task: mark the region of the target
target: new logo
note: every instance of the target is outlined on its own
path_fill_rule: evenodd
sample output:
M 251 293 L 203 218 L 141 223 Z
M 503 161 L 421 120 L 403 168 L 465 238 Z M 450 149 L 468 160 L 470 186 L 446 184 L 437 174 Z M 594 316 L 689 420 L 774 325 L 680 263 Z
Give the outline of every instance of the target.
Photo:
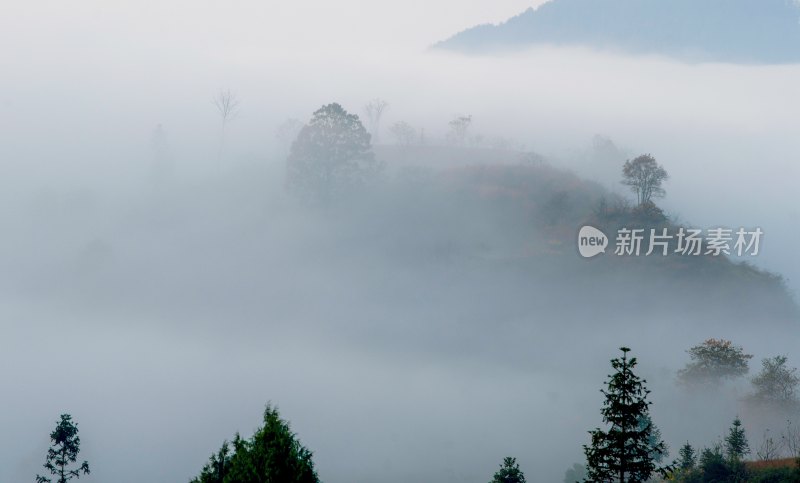
M 585 258 L 590 258 L 604 252 L 609 242 L 608 238 L 603 232 L 596 228 L 588 225 L 583 227 L 579 230 L 578 237 L 578 249 L 581 256 Z

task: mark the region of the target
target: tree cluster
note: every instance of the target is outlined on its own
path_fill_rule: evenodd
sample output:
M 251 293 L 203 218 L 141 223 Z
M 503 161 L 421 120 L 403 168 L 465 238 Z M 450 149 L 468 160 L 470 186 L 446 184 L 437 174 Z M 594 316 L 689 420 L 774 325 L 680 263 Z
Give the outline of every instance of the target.
M 687 386 L 699 388 L 715 388 L 726 382 L 745 376 L 749 371 L 749 361 L 753 356 L 744 352 L 744 348 L 735 345 L 729 340 L 711 338 L 687 350 L 691 360 L 677 374 L 679 383 Z M 746 401 L 755 405 L 763 405 L 778 409 L 790 410 L 795 409 L 800 405 L 798 398 L 798 387 L 800 387 L 800 378 L 797 374 L 797 368 L 788 366 L 788 358 L 782 354 L 769 358 L 762 359 L 762 367 L 760 372 L 750 379 L 752 392 L 745 397 Z

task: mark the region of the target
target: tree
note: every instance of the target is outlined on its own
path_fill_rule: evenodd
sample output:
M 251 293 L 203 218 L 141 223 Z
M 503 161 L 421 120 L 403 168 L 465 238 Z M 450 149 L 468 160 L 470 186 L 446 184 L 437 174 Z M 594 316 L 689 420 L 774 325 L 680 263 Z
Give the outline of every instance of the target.
M 357 116 L 349 113 L 338 104 L 334 103 L 323 106 L 317 110 L 308 124 L 302 128 L 292 146 L 287 162 L 287 184 L 288 188 L 307 200 L 327 203 L 333 196 L 350 188 L 364 183 L 378 171 L 379 167 L 374 158 L 370 143 L 370 136 Z
M 583 464 L 575 463 L 565 473 L 564 479 L 564 483 L 575 483 L 583 481 L 586 479 L 586 468 Z
M 766 429 L 763 434 L 761 443 L 756 451 L 757 458 L 761 461 L 769 461 L 777 459 L 780 455 L 782 451 L 782 447 L 785 441 L 779 439 L 777 443 L 769 434 L 769 429 Z
M 700 455 L 699 464 L 699 468 L 702 475 L 702 481 L 707 482 L 726 482 L 731 481 L 733 474 L 732 470 L 725 458 L 722 451 L 722 445 L 718 443 L 710 448 L 704 448 Z
M 751 380 L 755 392 L 749 398 L 760 403 L 768 403 L 789 408 L 798 404 L 797 390 L 800 379 L 796 374 L 798 368 L 788 368 L 786 356 L 776 356 L 772 358 L 766 358 L 762 360 L 762 371 Z
M 417 140 L 417 134 L 415 129 L 409 124 L 403 121 L 400 121 L 395 123 L 391 126 L 390 131 L 395 138 L 397 144 L 404 147 L 410 146 Z
M 740 418 L 736 417 L 733 422 L 728 434 L 725 439 L 725 451 L 729 461 L 734 462 L 742 461 L 745 456 L 750 453 L 749 445 L 746 436 L 745 430 L 742 426 Z
M 227 124 L 238 116 L 239 112 L 239 101 L 236 95 L 228 89 L 226 90 L 221 90 L 212 100 L 219 113 L 221 121 L 221 126 L 220 141 L 218 151 L 217 162 L 220 163 L 224 147 L 225 137 Z
M 190 483 L 278 483 L 282 482 L 303 483 L 318 483 L 319 479 L 314 468 L 311 451 L 302 445 L 291 430 L 289 423 L 280 417 L 277 409 L 268 404 L 264 412 L 263 424 L 250 439 L 245 440 L 237 434 L 232 443 L 233 451 L 225 442 L 219 452 L 211 457 L 199 476 L 193 479 Z
M 630 187 L 637 195 L 637 204 L 642 205 L 651 201 L 651 198 L 662 197 L 666 194 L 661 184 L 668 179 L 668 175 L 665 169 L 657 163 L 654 157 L 649 154 L 645 154 L 637 157 L 632 160 L 626 161 L 623 167 L 623 177 L 622 184 Z
M 648 417 L 650 402 L 646 400 L 650 391 L 645 387 L 646 381 L 638 377 L 633 371 L 637 363 L 636 357 L 628 359 L 629 348 L 622 346 L 623 357 L 610 360 L 615 373 L 609 376 L 606 389 L 601 391 L 605 398 L 602 410 L 603 422 L 611 426 L 606 432 L 598 428 L 590 432 L 591 436 L 591 445 L 583 445 L 587 460 L 588 477 L 586 481 L 597 482 L 644 482 L 656 472 L 664 476 L 671 470 L 670 466 L 658 467 L 652 458 L 654 453 L 665 453 L 667 447 L 660 441 L 654 444 L 651 440 L 653 427 L 652 423 L 640 427 L 641 418 Z
M 366 104 L 364 109 L 370 126 L 370 132 L 376 144 L 379 142 L 380 134 L 380 124 L 383 114 L 389 105 L 387 101 L 379 98 L 376 98 L 371 100 Z
M 199 476 L 189 483 L 224 483 L 226 477 L 230 471 L 231 463 L 231 457 L 230 446 L 228 442 L 224 441 L 219 451 L 211 456 L 208 463 L 204 466 Z
M 651 417 L 648 415 L 643 415 L 639 420 L 637 429 L 644 431 L 649 426 L 651 427 L 650 434 L 648 438 L 647 443 L 650 449 L 650 456 L 655 463 L 660 463 L 669 456 L 669 448 L 667 444 L 663 442 L 661 431 L 652 421 Z
M 680 382 L 689 385 L 717 385 L 727 379 L 733 379 L 745 375 L 749 370 L 749 361 L 753 356 L 745 353 L 742 347 L 733 345 L 732 341 L 711 338 L 698 345 L 687 350 L 691 360 L 684 368 L 678 371 L 678 378 Z
M 786 430 L 781 435 L 782 446 L 786 448 L 790 456 L 797 459 L 800 458 L 800 428 L 793 424 L 791 420 L 787 420 Z
M 90 473 L 88 462 L 84 461 L 76 468 L 71 468 L 71 464 L 76 463 L 80 448 L 77 424 L 72 422 L 72 417 L 68 414 L 62 414 L 54 430 L 50 435 L 52 445 L 48 450 L 44 466 L 52 476 L 57 477 L 56 483 L 65 483 L 74 478 L 80 478 L 81 473 L 85 475 Z M 52 483 L 51 479 L 37 474 L 36 479 L 37 483 Z
M 684 445 L 683 445 L 679 451 L 679 457 L 677 465 L 678 469 L 682 471 L 689 471 L 694 469 L 696 465 L 697 461 L 696 453 L 693 447 L 688 442 Z
M 697 470 L 697 455 L 695 450 L 688 442 L 679 449 L 679 458 L 674 472 L 672 476 L 674 480 L 683 483 L 700 483 L 702 480 L 701 475 Z
M 449 122 L 450 131 L 447 136 L 450 143 L 457 146 L 464 146 L 466 143 L 468 131 L 472 121 L 472 115 L 460 115 Z
M 512 457 L 505 457 L 502 464 L 500 465 L 500 469 L 495 473 L 490 483 L 525 483 L 526 481 L 525 477 L 519 466 L 516 462 L 516 459 Z

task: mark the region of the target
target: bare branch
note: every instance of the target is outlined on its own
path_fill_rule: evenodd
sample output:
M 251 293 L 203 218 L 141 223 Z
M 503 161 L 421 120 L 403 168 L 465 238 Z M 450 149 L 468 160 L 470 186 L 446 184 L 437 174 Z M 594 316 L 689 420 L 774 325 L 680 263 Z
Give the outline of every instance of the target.
M 232 93 L 230 89 L 222 90 L 212 99 L 220 114 L 223 125 L 237 117 L 239 112 L 239 101 L 235 93 Z
M 388 102 L 380 98 L 376 98 L 369 101 L 364 108 L 370 127 L 370 133 L 372 134 L 372 138 L 373 143 L 378 143 L 380 132 L 380 122 L 383 114 L 389 105 Z

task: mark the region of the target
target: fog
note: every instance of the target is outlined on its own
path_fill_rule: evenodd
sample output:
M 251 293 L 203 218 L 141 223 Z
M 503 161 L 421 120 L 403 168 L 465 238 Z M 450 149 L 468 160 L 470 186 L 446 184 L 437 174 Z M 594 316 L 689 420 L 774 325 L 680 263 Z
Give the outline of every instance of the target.
M 624 158 L 651 152 L 671 173 L 661 207 L 686 226 L 762 227 L 765 241 L 753 265 L 785 276 L 791 294 L 799 290 L 800 260 L 795 251 L 800 213 L 796 201 L 800 67 L 681 63 L 658 57 L 628 57 L 585 49 L 545 47 L 504 55 L 472 57 L 427 50 L 428 45 L 474 23 L 500 20 L 528 6 L 518 1 L 458 10 L 453 2 L 409 3 L 406 8 L 353 1 L 334 7 L 311 2 L 297 7 L 172 3 L 168 6 L 17 4 L 0 23 L 0 182 L 2 335 L 0 339 L 0 383 L 4 410 L 0 415 L 0 481 L 31 481 L 45 459 L 48 433 L 59 414 L 69 412 L 79 424 L 83 453 L 93 467 L 86 481 L 189 481 L 225 439 L 252 433 L 267 401 L 275 403 L 311 451 L 323 482 L 487 481 L 505 455 L 516 456 L 531 481 L 560 481 L 570 464 L 582 461 L 588 431 L 600 425 L 601 386 L 620 345 L 630 345 L 652 390 L 653 417 L 676 456 L 681 443 L 711 444 L 741 412 L 744 380 L 709 398 L 685 393 L 674 384 L 674 373 L 688 360 L 684 350 L 710 337 L 731 339 L 754 355 L 751 374 L 761 358 L 785 353 L 798 365 L 796 320 L 785 321 L 769 294 L 754 293 L 735 306 L 698 280 L 675 282 L 652 268 L 593 276 L 594 263 L 576 256 L 524 258 L 525 249 L 544 246 L 545 238 L 520 210 L 487 203 L 448 187 L 447 170 L 465 164 L 509 164 L 515 155 L 482 147 L 436 155 L 454 115 L 473 115 L 472 132 L 489 141 L 500 136 L 591 183 L 590 192 L 631 196 L 618 182 Z M 319 106 L 335 101 L 357 115 L 374 96 L 389 101 L 375 154 L 387 164 L 379 185 L 331 207 L 306 207 L 285 191 L 286 144 L 276 140 L 276 129 L 289 117 L 306 122 Z M 399 120 L 424 130 L 433 154 L 399 156 L 388 127 Z M 221 89 L 231 89 L 241 102 L 240 115 L 228 124 L 220 158 L 220 119 L 211 99 Z M 155 180 L 153 132 L 161 124 L 172 174 Z M 600 159 L 592 153 L 596 134 L 614 141 L 622 159 Z M 754 441 L 764 428 L 742 415 Z M 421 166 L 421 178 L 409 179 L 409 166 Z

